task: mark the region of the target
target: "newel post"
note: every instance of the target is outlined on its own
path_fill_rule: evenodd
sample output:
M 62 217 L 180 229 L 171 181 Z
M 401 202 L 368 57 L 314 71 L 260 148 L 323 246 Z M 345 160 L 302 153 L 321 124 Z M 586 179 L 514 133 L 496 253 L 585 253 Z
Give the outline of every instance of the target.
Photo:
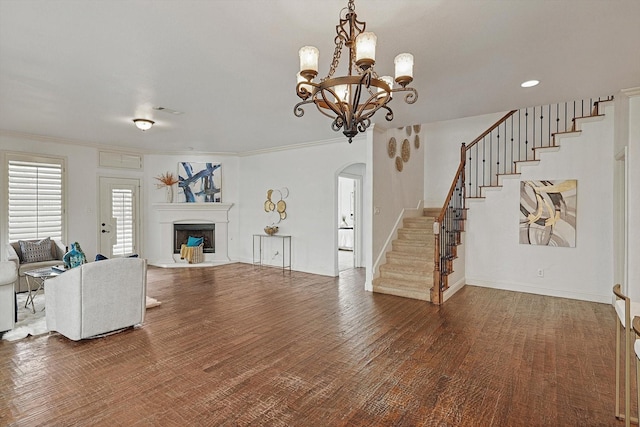
M 440 265 L 440 236 L 439 232 L 440 228 L 439 218 L 436 218 L 436 221 L 434 222 L 433 229 L 435 239 L 434 258 L 435 262 L 434 265 L 433 286 L 430 291 L 430 298 L 432 303 L 438 305 L 442 304 L 441 297 L 441 290 L 442 286 L 441 282 Z

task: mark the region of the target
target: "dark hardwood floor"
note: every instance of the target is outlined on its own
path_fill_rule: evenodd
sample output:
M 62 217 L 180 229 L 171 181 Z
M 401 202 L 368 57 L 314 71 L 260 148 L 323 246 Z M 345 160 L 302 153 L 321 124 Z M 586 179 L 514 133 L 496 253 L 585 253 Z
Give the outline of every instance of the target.
M 161 300 L 162 306 L 148 310 L 144 326 L 103 338 L 74 342 L 55 333 L 10 343 L 0 342 L 0 425 L 21 426 L 198 426 L 203 425 L 332 426 L 622 426 L 614 417 L 614 389 L 615 313 L 609 305 L 466 286 L 441 307 L 418 301 L 363 291 L 364 270 L 349 270 L 334 278 L 295 272 L 283 275 L 279 269 L 233 264 L 214 268 L 148 269 L 148 295 Z

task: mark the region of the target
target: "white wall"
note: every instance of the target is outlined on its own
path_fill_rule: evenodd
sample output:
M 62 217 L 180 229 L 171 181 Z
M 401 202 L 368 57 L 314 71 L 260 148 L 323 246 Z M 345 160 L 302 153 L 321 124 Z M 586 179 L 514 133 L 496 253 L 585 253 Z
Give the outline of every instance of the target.
M 287 218 L 279 223 L 279 234 L 292 235 L 292 266 L 294 270 L 332 276 L 338 274 L 335 262 L 337 247 L 337 176 L 349 164 L 366 162 L 366 143 L 364 134 L 350 144 L 342 138 L 320 144 L 244 156 L 239 158 L 239 192 L 241 199 L 239 206 L 239 222 L 242 226 L 238 233 L 239 245 L 238 260 L 251 263 L 253 259 L 252 250 L 252 235 L 264 233 L 263 228 L 269 224 L 264 205 L 267 190 L 286 187 L 290 190 L 287 200 Z M 274 265 L 282 264 L 281 254 L 275 255 L 278 247 L 267 248 L 266 261 Z
M 613 275 L 613 147 L 613 107 L 609 105 L 606 109 L 606 116 L 602 121 L 581 123 L 582 133 L 580 137 L 560 139 L 560 151 L 551 153 L 542 153 L 540 165 L 523 167 L 520 179 L 504 179 L 502 190 L 491 191 L 483 202 L 475 202 L 469 205 L 466 239 L 466 284 L 610 303 Z M 519 244 L 518 228 L 519 216 L 520 180 L 548 180 L 578 179 L 577 200 L 577 235 L 575 248 L 560 248 Z M 544 269 L 544 278 L 537 277 L 537 269 Z
M 426 124 L 422 126 L 426 148 L 424 162 L 424 193 L 425 207 L 442 207 L 449 190 L 460 161 L 460 149 L 463 142 L 468 144 L 481 134 L 503 116 L 504 112 L 453 120 L 443 121 Z
M 640 176 L 640 88 L 636 88 L 625 93 L 629 98 L 629 103 L 628 158 L 627 162 L 628 168 L 628 187 L 627 189 L 628 201 L 627 211 L 628 215 L 628 251 L 627 255 L 628 265 L 628 294 L 631 299 L 635 301 L 640 301 L 640 256 L 640 192 L 639 188 Z

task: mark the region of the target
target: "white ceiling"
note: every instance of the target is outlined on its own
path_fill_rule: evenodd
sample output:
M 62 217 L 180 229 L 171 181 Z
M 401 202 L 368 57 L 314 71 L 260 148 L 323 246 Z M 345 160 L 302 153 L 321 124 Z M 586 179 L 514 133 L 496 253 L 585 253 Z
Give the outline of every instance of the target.
M 140 0 L 118 1 L 96 0 L 0 0 L 0 129 L 6 133 L 26 133 L 74 141 L 149 151 L 176 152 L 246 152 L 343 136 L 330 130 L 330 120 L 308 106 L 304 118 L 293 116 L 293 106 L 299 101 L 295 93 L 295 75 L 299 69 L 297 51 L 303 45 L 316 45 L 320 50 L 320 78 L 328 72 L 339 13 L 347 0 Z M 375 121 L 389 128 L 502 111 L 510 109 L 615 93 L 619 89 L 640 86 L 640 0 L 565 0 L 559 1 L 519 0 L 360 0 L 355 3 L 358 16 L 378 37 L 376 70 L 381 74 L 393 74 L 393 57 L 405 51 L 415 54 L 414 87 L 419 91 L 419 101 L 409 107 L 398 96 L 392 103 L 396 118 L 389 124 L 380 114 Z M 157 125 L 145 133 L 135 129 L 131 120 L 138 117 L 155 120 Z M 523 90 L 518 84 L 533 77 L 542 81 L 538 87 Z M 181 116 L 152 110 L 156 105 L 184 112 Z

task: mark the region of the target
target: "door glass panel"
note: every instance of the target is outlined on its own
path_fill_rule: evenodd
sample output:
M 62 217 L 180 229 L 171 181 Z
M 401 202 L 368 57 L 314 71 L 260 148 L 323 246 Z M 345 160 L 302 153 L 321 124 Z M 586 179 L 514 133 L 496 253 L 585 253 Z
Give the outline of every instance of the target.
M 134 222 L 133 209 L 134 195 L 132 190 L 119 188 L 117 189 L 113 188 L 111 192 L 112 196 L 112 215 L 116 222 L 116 237 L 115 242 L 112 248 L 112 256 L 126 256 L 134 253 Z

